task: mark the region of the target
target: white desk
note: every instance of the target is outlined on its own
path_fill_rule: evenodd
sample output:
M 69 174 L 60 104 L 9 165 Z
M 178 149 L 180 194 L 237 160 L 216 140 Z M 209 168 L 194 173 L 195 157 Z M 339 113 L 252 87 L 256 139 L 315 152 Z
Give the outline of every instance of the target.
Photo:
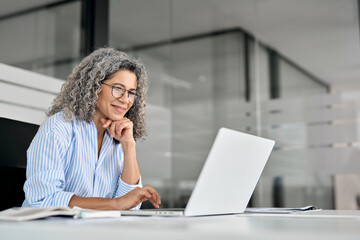
M 64 240 L 81 239 L 92 240 L 118 239 L 129 240 L 140 239 L 144 240 L 177 239 L 185 240 L 190 239 L 215 239 L 219 240 L 232 239 L 275 239 L 279 240 L 283 239 L 290 240 L 296 239 L 307 240 L 315 239 L 317 240 L 324 239 L 345 240 L 349 239 L 360 240 L 360 211 L 344 211 L 327 210 L 287 215 L 237 215 L 206 217 L 186 218 L 137 217 L 123 217 L 116 219 L 90 219 L 76 220 L 65 218 L 54 218 L 25 222 L 0 222 L 0 239 L 4 240 L 17 239 L 35 239 L 39 240 L 46 239 L 59 239 Z

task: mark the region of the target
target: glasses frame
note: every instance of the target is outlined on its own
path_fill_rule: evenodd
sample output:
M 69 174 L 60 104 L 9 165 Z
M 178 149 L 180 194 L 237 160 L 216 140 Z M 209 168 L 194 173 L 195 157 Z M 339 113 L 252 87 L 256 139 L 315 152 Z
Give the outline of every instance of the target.
M 112 96 L 116 99 L 118 99 L 122 98 L 125 94 L 125 92 L 129 93 L 127 94 L 128 102 L 131 102 L 129 103 L 134 104 L 136 101 L 138 97 L 138 94 L 131 91 L 132 90 L 127 90 L 124 85 L 120 84 L 121 83 L 116 83 L 112 85 L 102 82 L 100 83 L 111 87 L 112 87 L 112 91 L 111 92 Z M 118 86 L 120 89 L 121 87 L 124 91 L 122 95 L 118 97 L 115 97 L 114 94 L 114 88 Z M 134 97 L 134 101 L 131 101 L 130 99 L 130 95 L 131 93 Z

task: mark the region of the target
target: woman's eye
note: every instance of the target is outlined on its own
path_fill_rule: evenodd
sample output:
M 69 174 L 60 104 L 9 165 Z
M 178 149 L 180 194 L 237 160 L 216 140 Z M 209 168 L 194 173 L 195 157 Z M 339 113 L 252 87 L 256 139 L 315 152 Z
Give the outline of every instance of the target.
M 123 91 L 122 88 L 118 87 L 114 87 L 114 90 L 119 92 Z
M 136 94 L 137 93 L 131 92 L 129 92 L 129 95 L 135 96 Z

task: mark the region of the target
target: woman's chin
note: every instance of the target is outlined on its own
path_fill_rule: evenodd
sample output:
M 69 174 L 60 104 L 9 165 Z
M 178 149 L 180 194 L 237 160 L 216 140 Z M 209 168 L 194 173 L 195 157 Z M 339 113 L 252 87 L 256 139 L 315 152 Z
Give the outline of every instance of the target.
M 118 121 L 120 120 L 125 116 L 117 114 L 112 114 L 112 116 L 110 116 L 110 119 L 113 121 Z

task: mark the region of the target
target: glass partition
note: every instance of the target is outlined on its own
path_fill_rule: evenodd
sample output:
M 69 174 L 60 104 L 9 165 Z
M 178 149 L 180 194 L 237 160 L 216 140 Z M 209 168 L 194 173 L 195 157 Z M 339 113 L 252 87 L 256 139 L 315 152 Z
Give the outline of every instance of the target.
M 149 71 L 148 114 L 148 139 L 138 145 L 139 159 L 144 182 L 159 188 L 166 206 L 185 207 L 218 129 L 225 127 L 273 139 L 276 144 L 253 195 L 250 205 L 256 207 L 296 207 L 306 205 L 317 205 L 323 208 L 334 208 L 333 179 L 338 174 L 359 173 L 360 167 L 356 160 L 359 145 L 358 128 L 358 91 L 344 92 L 335 91 L 335 76 L 344 76 L 348 82 L 356 82 L 356 71 L 346 70 L 344 63 L 359 64 L 358 23 L 352 26 L 354 1 L 317 0 L 313 1 L 292 0 L 268 1 L 233 0 L 217 1 L 190 0 L 122 1 L 111 0 L 110 5 L 110 45 L 141 58 Z M 348 40 L 342 41 L 338 33 L 344 34 Z M 350 28 L 340 26 L 346 22 Z
M 80 1 L 73 1 L 61 5 L 11 16 L 0 21 L 0 33 L 1 37 L 0 46 L 0 62 L 47 75 L 53 76 L 65 80 L 80 57 L 81 5 Z
M 185 207 L 219 127 L 226 127 L 275 140 L 276 144 L 249 204 L 255 207 L 297 207 L 307 205 L 317 205 L 322 208 L 335 208 L 337 196 L 334 182 L 344 178 L 338 176 L 360 174 L 358 157 L 360 142 L 359 122 L 360 74 L 359 16 L 355 9 L 359 8 L 357 0 L 221 0 L 110 0 L 109 15 L 109 45 L 141 59 L 147 68 L 149 79 L 147 106 L 147 118 L 148 134 L 145 141 L 140 141 L 137 145 L 139 162 L 144 184 L 150 184 L 158 189 L 163 198 L 164 207 Z M 0 62 L 65 80 L 80 58 L 82 1 L 60 1 L 62 2 L 0 18 Z M 237 183 L 229 183 L 236 189 Z
M 138 145 L 139 159 L 144 181 L 153 185 L 161 191 L 165 205 L 173 207 L 184 207 L 195 184 L 217 132 L 222 125 L 244 131 L 257 131 L 252 121 L 255 104 L 248 102 L 246 98 L 249 86 L 246 79 L 245 72 L 246 65 L 249 60 L 244 57 L 245 38 L 246 32 L 242 29 L 230 25 L 225 27 L 216 26 L 219 19 L 223 18 L 223 13 L 219 13 L 217 7 L 200 1 L 156 1 L 150 6 L 146 1 L 111 1 L 110 30 L 110 41 L 112 46 L 125 51 L 142 59 L 147 67 L 149 74 L 148 111 L 148 119 L 149 135 L 146 140 Z M 231 1 L 224 1 L 224 4 L 231 4 L 238 9 L 246 12 L 245 8 L 254 13 L 254 4 L 249 1 L 244 1 L 245 5 L 239 5 Z M 254 68 L 248 71 L 249 76 L 255 77 Z M 198 8 L 202 8 L 202 15 L 197 12 Z M 139 14 L 135 16 L 130 13 L 135 11 Z M 249 20 L 247 24 L 256 24 Z M 237 21 L 236 16 L 230 21 Z M 256 55 L 252 49 L 251 55 Z M 131 26 L 126 23 L 131 22 Z

